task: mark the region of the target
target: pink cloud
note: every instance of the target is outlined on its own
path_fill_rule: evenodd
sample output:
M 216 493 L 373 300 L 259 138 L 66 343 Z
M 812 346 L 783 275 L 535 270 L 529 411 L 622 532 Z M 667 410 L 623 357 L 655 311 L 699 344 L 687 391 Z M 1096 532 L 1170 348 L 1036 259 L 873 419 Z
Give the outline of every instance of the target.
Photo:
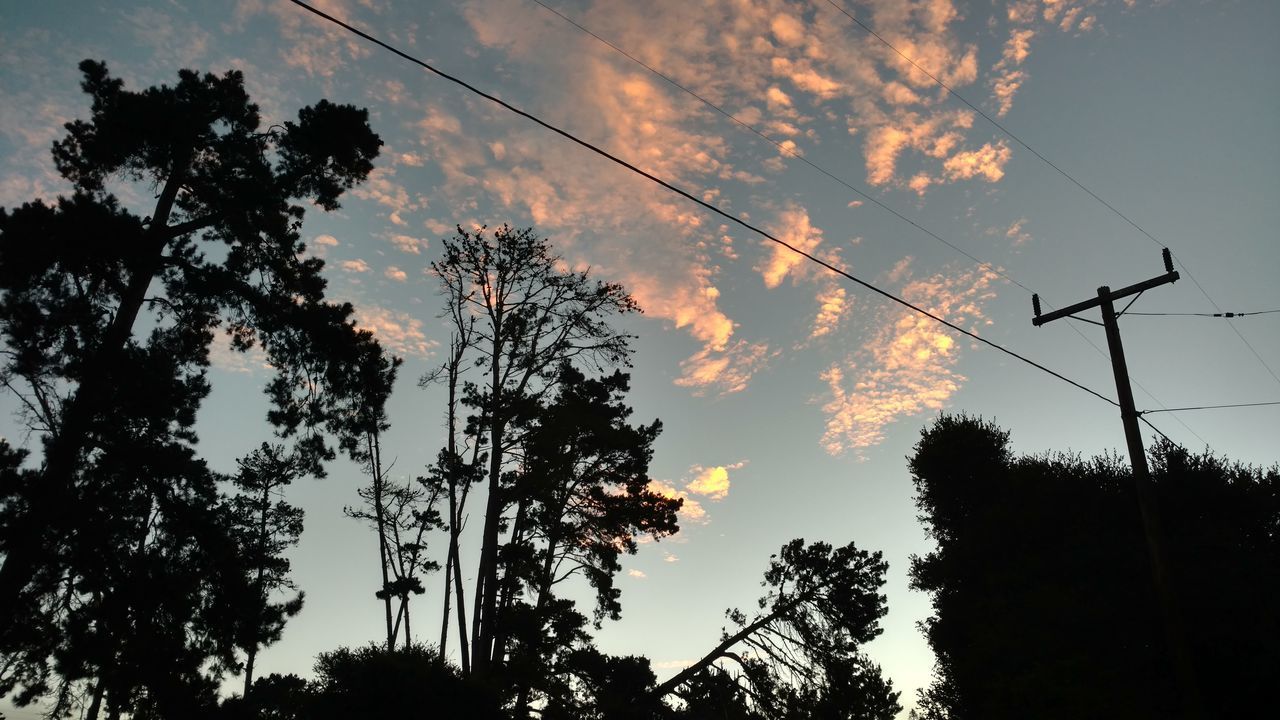
M 827 387 L 828 399 L 822 407 L 828 418 L 820 444 L 829 454 L 836 455 L 871 447 L 883 440 L 885 428 L 896 420 L 927 410 L 941 409 L 966 379 L 954 369 L 960 353 L 954 334 L 936 322 L 898 305 L 885 310 L 864 346 L 842 362 L 830 364 L 819 376 Z M 940 273 L 924 279 L 907 281 L 901 292 L 905 299 L 962 326 L 987 323 L 982 307 L 994 294 L 991 287 L 997 276 L 987 270 Z M 894 269 L 899 276 L 909 276 L 909 260 Z
M 431 357 L 438 342 L 428 339 L 423 331 L 422 321 L 409 314 L 370 304 L 357 304 L 356 311 L 357 326 L 372 332 L 382 344 L 398 355 L 424 358 Z
M 787 244 L 802 251 L 813 254 L 821 243 L 823 238 L 822 230 L 811 223 L 808 213 L 803 207 L 792 206 L 780 213 L 776 221 L 772 225 L 773 234 Z M 761 273 L 766 287 L 776 289 L 789 274 L 795 279 L 806 277 L 816 267 L 804 257 L 781 245 L 765 240 L 764 244 L 768 250 L 768 257 L 758 269 Z

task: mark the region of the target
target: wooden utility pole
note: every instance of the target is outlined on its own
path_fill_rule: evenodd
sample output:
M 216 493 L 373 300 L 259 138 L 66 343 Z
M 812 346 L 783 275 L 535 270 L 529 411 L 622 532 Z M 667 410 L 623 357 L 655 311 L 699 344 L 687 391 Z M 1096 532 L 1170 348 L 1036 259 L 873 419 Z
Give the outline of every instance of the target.
M 1185 703 L 1187 716 L 1193 718 L 1203 717 L 1194 670 L 1177 603 L 1172 591 L 1164 547 L 1164 537 L 1139 424 L 1139 414 L 1136 410 L 1117 320 L 1124 311 L 1115 312 L 1114 301 L 1130 296 L 1137 296 L 1149 289 L 1177 281 L 1181 277 L 1173 268 L 1170 252 L 1166 247 L 1162 253 L 1166 273 L 1112 292 L 1108 286 L 1099 287 L 1095 297 L 1042 315 L 1038 295 L 1033 295 L 1033 325 L 1037 326 L 1096 307 L 1100 307 L 1117 390 L 1118 398 L 1143 526 L 1151 562 L 1153 579 L 1161 607 L 1167 641 Z

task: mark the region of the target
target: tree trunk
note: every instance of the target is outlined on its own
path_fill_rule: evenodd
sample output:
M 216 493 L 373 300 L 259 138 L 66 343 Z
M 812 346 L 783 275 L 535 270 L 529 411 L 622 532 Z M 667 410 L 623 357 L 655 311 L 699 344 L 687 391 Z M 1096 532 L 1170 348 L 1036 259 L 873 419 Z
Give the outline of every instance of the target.
M 48 517 L 51 510 L 66 516 L 68 508 L 73 507 L 73 474 L 86 445 L 92 419 L 103 403 L 102 395 L 108 389 L 106 375 L 128 340 L 146 297 L 146 291 L 159 268 L 163 253 L 170 240 L 167 224 L 190 161 L 184 158 L 171 172 L 161 193 L 144 238 L 150 251 L 144 265 L 132 273 L 118 308 L 91 362 L 84 365 L 94 370 L 86 374 L 64 409 L 60 426 L 50 440 L 44 460 L 43 482 L 36 484 L 28 512 L 12 523 L 4 561 L 0 568 L 0 637 L 7 635 L 11 628 L 27 624 L 27 619 L 18 615 L 19 596 L 31 581 L 45 549 L 37 547 L 38 539 L 44 536 L 41 518 Z
M 494 627 L 497 593 L 497 548 L 499 540 L 499 528 L 503 507 L 500 486 L 504 429 L 501 368 L 502 344 L 502 318 L 500 309 L 493 322 L 493 350 L 490 361 L 490 457 L 488 490 L 480 560 L 476 582 L 476 592 L 473 622 L 472 657 L 474 670 L 481 675 L 488 673 L 493 650 Z
M 541 622 L 541 616 L 549 597 L 553 579 L 555 551 L 558 543 L 557 538 L 553 536 L 548 538 L 535 608 L 534 617 L 537 622 Z M 517 693 L 517 700 L 513 717 L 518 718 L 527 717 L 532 687 L 532 683 L 527 678 L 521 685 Z M 542 637 L 540 627 L 529 651 L 535 659 L 542 653 L 541 645 Z
M 495 620 L 500 620 L 508 615 L 519 589 L 519 579 L 513 575 L 512 570 L 509 566 L 504 569 L 500 590 L 501 594 L 497 606 Z M 499 668 L 505 663 L 506 647 L 509 638 L 509 629 L 505 623 L 495 622 L 495 628 L 491 661 L 494 668 Z M 522 543 L 527 518 L 528 504 L 526 500 L 521 499 L 512 527 L 511 535 L 506 548 L 517 548 Z
M 452 543 L 447 552 L 446 565 L 444 569 L 444 584 L 443 603 L 442 622 L 438 645 L 438 658 L 443 663 L 446 658 L 446 649 L 450 622 L 452 591 L 451 585 L 452 579 L 452 570 L 454 559 Z
M 267 550 L 267 531 L 271 485 L 265 482 L 259 508 L 258 547 L 255 586 L 260 604 L 252 608 L 255 616 L 249 631 L 249 636 L 246 640 L 246 665 L 243 698 L 248 701 L 252 688 L 253 674 L 258 646 L 257 632 L 261 621 L 261 612 L 268 600 L 264 585 L 265 561 Z
M 828 585 L 829 578 L 810 587 L 803 592 L 777 605 L 769 612 L 726 639 L 700 660 L 658 686 L 654 692 L 654 697 L 662 697 L 675 691 L 678 686 L 719 658 L 726 656 L 726 650 L 788 612 L 793 608 L 809 599 Z
M 387 639 L 386 646 L 389 651 L 393 651 L 395 646 L 395 629 L 393 625 L 393 618 L 391 596 L 386 592 L 389 586 L 388 565 L 389 560 L 386 536 L 385 519 L 383 511 L 382 488 L 383 481 L 380 460 L 380 443 L 377 430 L 368 433 L 368 443 L 371 471 L 373 476 L 375 521 L 379 544 L 380 562 Z
M 412 643 L 411 639 L 410 616 L 410 610 L 409 605 L 410 599 L 409 595 L 405 595 L 402 599 L 402 605 L 404 617 L 404 624 L 405 638 L 404 647 L 407 652 L 410 648 Z
M 104 686 L 100 677 L 95 685 L 90 705 L 86 712 L 85 720 L 97 720 L 100 712 L 104 693 Z

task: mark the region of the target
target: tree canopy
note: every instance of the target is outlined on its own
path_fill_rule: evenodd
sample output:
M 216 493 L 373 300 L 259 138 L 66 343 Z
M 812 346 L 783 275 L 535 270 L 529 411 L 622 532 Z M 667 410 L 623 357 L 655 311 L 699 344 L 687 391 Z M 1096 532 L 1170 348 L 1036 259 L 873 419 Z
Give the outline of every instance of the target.
M 67 134 L 53 145 L 54 164 L 73 189 L 70 196 L 0 210 L 0 381 L 21 400 L 22 416 L 42 444 L 38 467 L 5 466 L 0 496 L 0 649 L 5 659 L 0 691 L 22 688 L 19 701 L 54 693 L 54 713 L 65 712 L 77 686 L 87 686 L 90 713 L 144 717 L 188 715 L 216 701 L 217 679 L 239 667 L 236 649 L 274 638 L 289 607 L 266 608 L 263 587 L 279 580 L 280 565 L 269 567 L 270 543 L 251 543 L 219 486 L 226 482 L 196 454 L 195 415 L 209 391 L 210 347 L 220 329 L 240 352 L 260 344 L 277 375 L 268 386 L 272 420 L 281 435 L 297 437 L 297 472 L 319 476 L 333 454 L 331 438 L 350 450 L 386 396 L 369 392 L 361 374 L 390 362 L 372 335 L 355 327 L 352 306 L 327 302 L 321 260 L 308 255 L 299 235 L 306 202 L 333 211 L 344 191 L 365 180 L 381 145 L 363 109 L 321 101 L 265 132 L 236 70 L 220 76 L 181 70 L 176 84 L 131 91 L 99 61 L 80 63 L 91 114 L 66 125 Z M 115 192 L 129 186 L 154 190 L 155 205 L 130 210 Z
M 935 682 L 921 694 L 923 716 L 928 718 L 1099 717 L 1157 718 L 1181 715 L 1186 688 L 1176 687 L 1128 466 L 1112 455 L 1090 459 L 1067 454 L 1017 457 L 1010 450 L 1008 432 L 978 418 L 944 415 L 924 431 L 910 463 L 922 519 L 938 549 L 912 561 L 912 585 L 931 594 L 935 613 L 923 626 L 937 658 Z M 1270 705 L 1275 677 L 1280 676 L 1280 651 L 1273 641 L 1280 630 L 1280 612 L 1272 600 L 1280 589 L 1280 470 L 1244 467 L 1206 453 L 1194 454 L 1162 440 L 1150 450 L 1154 490 L 1168 539 L 1167 555 L 1203 703 L 1215 716 L 1234 717 Z

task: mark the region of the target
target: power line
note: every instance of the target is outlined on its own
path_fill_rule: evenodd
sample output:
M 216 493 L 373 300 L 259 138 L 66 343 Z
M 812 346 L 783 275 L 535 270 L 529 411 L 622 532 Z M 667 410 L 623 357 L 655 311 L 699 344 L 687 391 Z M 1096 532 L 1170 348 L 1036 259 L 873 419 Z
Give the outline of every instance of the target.
M 977 113 L 1007 136 L 1138 231 L 1156 245 L 1163 248 L 1168 247 L 1140 225 L 1039 152 L 980 108 L 962 96 L 945 82 L 918 64 L 869 26 L 832 0 L 826 0 L 827 3 L 945 90 L 952 96 Z M 1276 382 L 1280 386 L 1280 377 L 1235 325 L 1228 322 L 1232 330 Z M 1178 265 L 1216 311 L 1222 313 L 1221 309 L 1182 260 L 1175 257 Z
M 1166 408 L 1142 411 L 1142 414 L 1147 414 L 1163 412 L 1171 412 L 1213 409 L 1272 406 L 1280 405 L 1280 401 L 1267 401 L 1265 402 L 1241 403 L 1213 405 L 1195 406 L 1175 408 Z
M 906 216 L 899 211 L 781 143 L 723 108 L 575 20 L 540 0 L 532 0 L 544 9 L 655 75 L 672 86 L 684 92 L 740 127 L 773 144 L 780 151 L 808 165 L 822 174 L 925 234 L 966 257 L 979 266 L 998 275 L 1030 294 L 1037 294 L 1033 290 L 999 268 L 977 257 Z M 1101 357 L 1108 358 L 1107 354 L 1077 328 L 1069 325 L 1072 331 L 1088 344 Z M 1130 378 L 1131 382 L 1153 401 L 1163 408 L 1163 403 L 1136 379 Z M 1206 441 L 1180 418 L 1175 415 L 1174 419 L 1186 430 L 1207 446 Z M 1052 304 L 1046 300 L 1044 304 L 1053 310 Z
M 1234 318 L 1275 313 L 1280 313 L 1280 309 L 1273 309 L 1264 311 L 1242 312 L 1191 313 L 1177 312 L 1126 312 L 1127 315 L 1158 316 L 1195 317 Z
M 1114 406 L 1119 406 L 1114 400 L 1039 363 L 961 327 L 904 299 L 892 294 L 778 238 L 766 231 L 733 215 L 646 171 L 546 121 L 437 68 L 300 0 L 288 1 L 428 71 L 535 123 L 639 175 L 696 204 L 869 290 L 974 340 L 988 346 L 1053 376 Z

